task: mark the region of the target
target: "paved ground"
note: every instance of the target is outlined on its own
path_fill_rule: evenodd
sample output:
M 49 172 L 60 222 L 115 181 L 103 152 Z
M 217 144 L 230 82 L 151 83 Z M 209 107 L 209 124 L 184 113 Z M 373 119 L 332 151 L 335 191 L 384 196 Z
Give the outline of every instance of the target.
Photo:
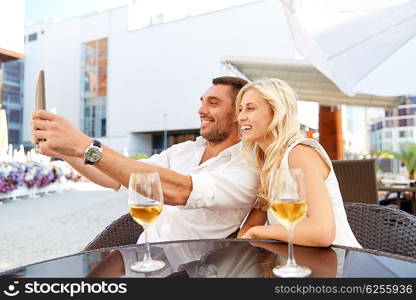
M 78 252 L 84 248 L 104 227 L 123 214 L 127 212 L 127 191 L 115 193 L 111 190 L 103 189 L 93 184 L 79 184 L 75 190 L 66 191 L 60 194 L 56 193 L 36 198 L 24 198 L 19 201 L 8 201 L 0 205 L 0 271 L 35 262 Z

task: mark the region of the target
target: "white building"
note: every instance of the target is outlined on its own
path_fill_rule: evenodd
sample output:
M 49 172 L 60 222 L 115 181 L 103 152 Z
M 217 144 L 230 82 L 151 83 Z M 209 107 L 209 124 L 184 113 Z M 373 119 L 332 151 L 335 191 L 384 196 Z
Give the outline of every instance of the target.
M 34 95 L 36 79 L 40 69 L 45 70 L 47 107 L 52 108 L 82 129 L 92 110 L 98 120 L 94 125 L 89 124 L 88 130 L 95 126 L 94 135 L 110 146 L 120 151 L 127 145 L 129 153 L 144 152 L 151 153 L 152 148 L 161 147 L 151 140 L 153 135 L 162 136 L 166 125 L 170 133 L 177 132 L 192 133 L 197 131 L 200 123 L 197 111 L 200 104 L 199 97 L 211 83 L 211 79 L 226 72 L 220 62 L 224 55 L 255 56 L 293 58 L 295 53 L 281 4 L 275 1 L 261 1 L 214 12 L 128 31 L 129 5 L 100 13 L 73 18 L 57 23 L 39 24 L 26 28 L 25 95 L 24 128 L 29 128 L 30 116 L 34 109 Z M 92 59 L 86 53 L 98 39 L 108 47 L 105 56 Z M 97 75 L 97 70 L 105 66 L 107 71 Z M 26 130 L 24 140 L 29 140 L 29 130 Z M 85 72 L 95 73 L 86 78 Z M 97 76 L 102 76 L 98 87 Z M 105 61 L 99 67 L 98 60 Z M 97 85 L 92 84 L 93 77 Z
M 342 112 L 343 114 L 344 147 L 345 155 L 345 159 L 357 159 L 361 158 L 366 155 L 370 152 L 369 142 L 368 117 L 368 107 L 348 106 L 343 106 Z
M 372 122 L 371 126 L 370 139 L 371 150 L 376 151 L 387 150 L 391 152 L 401 152 L 405 147 L 407 142 L 416 142 L 416 97 L 410 97 L 405 99 L 397 108 L 387 111 L 383 117 L 380 117 Z
M 21 140 L 23 102 L 22 104 L 23 94 L 22 92 L 23 88 L 23 66 L 21 61 L 24 45 L 23 41 L 24 31 L 24 9 L 25 5 L 24 0 L 2 0 L 0 3 L 0 148 L 7 147 L 9 143 L 17 145 Z M 6 116 L 7 122 L 3 117 Z
M 24 17 L 25 5 L 24 0 L 2 0 L 0 3 L 0 49 L 14 52 L 19 53 L 23 53 L 24 44 L 22 36 L 24 35 Z
M 46 70 L 46 86 L 47 108 L 57 108 L 57 113 L 65 117 L 89 135 L 97 137 L 106 144 L 121 152 L 125 146 L 130 154 L 141 152 L 150 153 L 163 147 L 165 129 L 169 136 L 169 144 L 198 133 L 200 122 L 197 112 L 201 94 L 210 86 L 212 78 L 223 75 L 233 75 L 221 63 L 222 57 L 231 56 L 283 58 L 293 59 L 297 56 L 281 3 L 273 0 L 264 0 L 167 22 L 163 14 L 154 11 L 149 14 L 140 13 L 140 3 L 93 14 L 72 18 L 56 23 L 51 22 L 34 25 L 26 28 L 25 59 L 25 92 L 24 128 L 28 128 L 34 107 L 34 94 L 37 75 L 40 70 Z M 318 120 L 318 104 L 301 102 L 299 109 L 300 121 L 310 127 L 317 128 Z M 24 132 L 23 141 L 29 141 L 29 129 Z

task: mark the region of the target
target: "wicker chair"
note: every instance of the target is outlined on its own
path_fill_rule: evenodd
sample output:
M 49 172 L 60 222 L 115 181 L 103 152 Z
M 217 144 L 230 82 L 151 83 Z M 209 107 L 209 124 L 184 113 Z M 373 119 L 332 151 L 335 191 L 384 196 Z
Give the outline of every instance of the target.
M 109 225 L 88 244 L 83 250 L 84 251 L 96 250 L 97 249 L 106 248 L 136 244 L 137 241 L 141 233 L 143 232 L 143 228 L 133 220 L 131 216 L 127 213 L 114 221 Z M 238 230 L 227 237 L 229 238 L 234 238 L 237 236 Z
M 400 210 L 379 205 L 359 203 L 344 203 L 345 208 L 347 215 L 348 221 L 358 241 L 364 248 L 378 250 L 409 257 L 416 258 L 416 217 Z
M 110 247 L 121 246 L 135 244 L 143 230 L 143 228 L 133 220 L 131 216 L 127 213 L 114 221 L 109 225 L 88 244 L 83 250 L 86 251 Z
M 378 198 L 375 168 L 375 159 L 363 159 L 361 160 L 340 160 L 332 161 L 335 174 L 338 180 L 342 197 L 344 202 L 356 202 L 374 204 L 378 204 Z

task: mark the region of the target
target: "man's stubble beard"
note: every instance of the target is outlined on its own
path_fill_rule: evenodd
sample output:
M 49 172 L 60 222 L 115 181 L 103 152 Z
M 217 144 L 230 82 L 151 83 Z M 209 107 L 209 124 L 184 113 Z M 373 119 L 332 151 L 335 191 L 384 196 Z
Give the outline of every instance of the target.
M 204 133 L 202 129 L 200 129 L 200 135 L 204 138 L 209 142 L 215 144 L 221 143 L 222 142 L 226 140 L 230 135 L 232 131 L 233 126 L 235 126 L 235 124 L 232 120 L 234 115 L 234 112 L 229 112 L 224 118 L 217 126 L 205 132 Z

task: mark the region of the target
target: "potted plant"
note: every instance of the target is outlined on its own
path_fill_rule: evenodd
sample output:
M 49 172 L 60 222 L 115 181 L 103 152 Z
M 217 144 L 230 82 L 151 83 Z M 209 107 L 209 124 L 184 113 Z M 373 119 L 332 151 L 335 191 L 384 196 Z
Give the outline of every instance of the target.
M 413 181 L 415 179 L 416 163 L 416 143 L 412 142 L 407 142 L 406 145 L 405 149 L 400 152 L 396 153 L 394 153 L 395 158 L 401 161 L 405 166 L 408 172 L 408 174 L 409 180 Z

